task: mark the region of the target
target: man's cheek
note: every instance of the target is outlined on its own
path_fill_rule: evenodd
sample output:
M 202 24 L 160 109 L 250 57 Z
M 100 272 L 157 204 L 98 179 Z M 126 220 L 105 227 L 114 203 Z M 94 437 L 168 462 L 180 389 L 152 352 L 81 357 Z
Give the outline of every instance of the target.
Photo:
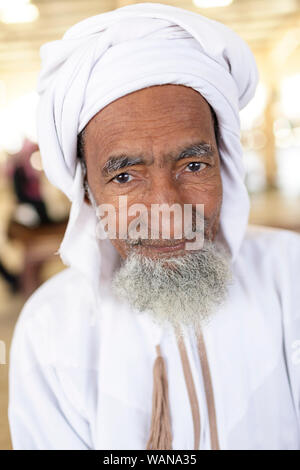
M 210 215 L 216 211 L 221 205 L 222 201 L 222 192 L 219 187 L 215 186 L 204 186 L 200 188 L 199 187 L 195 190 L 191 190 L 186 192 L 184 203 L 187 204 L 203 204 L 206 217 L 210 217 Z
M 208 221 L 208 225 L 206 233 L 206 237 L 211 240 L 215 240 L 214 239 L 219 230 L 220 220 L 220 216 L 221 206 L 218 206 L 215 211 L 212 212 L 208 218 L 207 216 Z

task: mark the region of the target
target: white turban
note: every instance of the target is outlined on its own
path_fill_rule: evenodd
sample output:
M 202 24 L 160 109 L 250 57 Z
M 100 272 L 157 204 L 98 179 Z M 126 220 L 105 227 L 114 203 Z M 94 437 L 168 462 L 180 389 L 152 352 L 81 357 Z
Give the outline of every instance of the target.
M 102 254 L 95 257 L 95 250 L 99 250 L 96 240 L 96 217 L 92 209 L 84 201 L 82 168 L 77 159 L 77 135 L 97 112 L 113 101 L 129 93 L 150 86 L 165 84 L 179 84 L 193 88 L 203 96 L 216 112 L 221 136 L 219 147 L 223 188 L 223 201 L 221 210 L 219 238 L 226 243 L 234 260 L 238 252 L 248 222 L 249 208 L 249 198 L 244 182 L 244 171 L 240 138 L 239 110 L 247 104 L 254 94 L 258 78 L 254 57 L 246 44 L 233 32 L 223 25 L 198 14 L 175 7 L 154 3 L 142 3 L 121 8 L 86 19 L 69 29 L 61 40 L 46 44 L 41 48 L 42 66 L 38 84 L 40 99 L 38 114 L 38 138 L 45 171 L 50 181 L 64 192 L 72 202 L 70 217 L 65 236 L 60 248 L 61 257 L 66 264 L 75 266 L 90 276 L 92 282 L 110 248 L 108 244 Z

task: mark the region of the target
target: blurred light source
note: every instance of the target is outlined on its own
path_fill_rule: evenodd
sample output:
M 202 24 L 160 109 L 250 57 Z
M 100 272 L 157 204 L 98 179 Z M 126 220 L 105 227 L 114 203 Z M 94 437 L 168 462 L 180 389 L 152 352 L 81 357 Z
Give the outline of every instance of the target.
M 196 7 L 203 8 L 209 8 L 224 7 L 229 5 L 234 1 L 232 0 L 193 0 L 193 2 Z
M 300 167 L 299 148 L 295 146 L 293 147 L 290 145 L 285 148 L 283 147 L 278 150 L 276 157 L 278 169 L 277 177 L 278 181 L 278 185 L 282 192 L 289 196 L 300 196 L 300 181 L 299 179 Z
M 0 0 L 0 20 L 5 23 L 20 23 L 31 22 L 37 19 L 39 15 L 39 11 L 38 8 L 30 3 L 30 0 Z
M 240 112 L 241 126 L 241 130 L 248 130 L 252 129 L 258 119 L 263 113 L 266 105 L 267 95 L 267 91 L 265 86 L 261 81 L 258 86 L 254 97 L 244 109 Z
M 300 146 L 300 127 L 294 127 L 293 131 L 294 135 L 295 143 L 297 146 Z
M 33 153 L 30 158 L 30 163 L 33 168 L 37 171 L 42 171 L 43 169 L 41 156 L 39 151 L 37 151 Z
M 0 80 L 0 107 L 5 105 L 6 99 L 6 89 L 4 81 Z
M 285 78 L 282 83 L 281 88 L 281 103 L 283 111 L 288 118 L 293 119 L 295 118 L 298 119 L 300 118 L 300 100 L 299 96 L 300 80 L 300 74 L 296 74 Z
M 0 108 L 0 148 L 12 154 L 18 152 L 22 146 L 24 137 L 25 137 L 34 142 L 37 140 L 36 124 L 36 113 L 38 101 L 38 96 L 36 92 L 32 92 L 21 96 L 15 100 L 9 103 L 4 107 Z
M 27 203 L 22 203 L 17 206 L 16 209 L 14 216 L 14 219 L 21 224 L 29 227 L 38 225 L 39 221 L 39 217 L 37 213 L 31 205 Z

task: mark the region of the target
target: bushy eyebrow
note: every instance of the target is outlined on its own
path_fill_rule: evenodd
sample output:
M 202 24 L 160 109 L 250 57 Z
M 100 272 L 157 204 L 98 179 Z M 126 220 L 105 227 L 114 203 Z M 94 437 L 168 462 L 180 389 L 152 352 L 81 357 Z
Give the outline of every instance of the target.
M 106 162 L 101 171 L 103 177 L 106 177 L 122 169 L 127 168 L 134 165 L 145 164 L 149 165 L 153 162 L 145 161 L 143 157 L 135 157 L 123 154 L 110 157 Z M 213 157 L 215 149 L 212 145 L 204 142 L 200 142 L 192 145 L 184 149 L 175 157 L 170 157 L 172 160 L 177 161 L 193 156 L 200 157 Z
M 179 160 L 193 156 L 204 156 L 209 157 L 213 156 L 214 152 L 214 149 L 212 145 L 207 143 L 201 142 L 200 143 L 190 146 L 182 151 L 175 159 L 175 161 L 179 161 Z
M 102 169 L 102 175 L 104 176 L 108 176 L 113 173 L 121 169 L 140 164 L 145 163 L 143 159 L 144 158 L 138 158 L 130 157 L 125 155 L 122 155 L 118 156 L 110 157 L 105 164 Z

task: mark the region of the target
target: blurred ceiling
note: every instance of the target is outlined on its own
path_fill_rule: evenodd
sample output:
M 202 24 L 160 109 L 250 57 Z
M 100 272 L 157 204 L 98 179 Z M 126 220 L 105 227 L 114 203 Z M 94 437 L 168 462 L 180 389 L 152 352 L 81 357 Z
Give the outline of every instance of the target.
M 38 19 L 31 23 L 8 24 L 0 23 L 0 75 L 9 75 L 28 70 L 39 70 L 39 47 L 45 42 L 61 38 L 66 29 L 75 23 L 87 17 L 117 8 L 132 3 L 142 3 L 133 1 L 119 0 L 31 0 L 37 6 L 40 14 Z M 219 8 L 200 9 L 194 6 L 192 0 L 174 0 L 159 2 L 195 11 L 222 22 L 228 25 L 244 38 L 250 45 L 255 52 L 261 49 L 269 49 L 281 41 L 288 30 L 300 31 L 300 0 L 234 0 L 230 6 Z

